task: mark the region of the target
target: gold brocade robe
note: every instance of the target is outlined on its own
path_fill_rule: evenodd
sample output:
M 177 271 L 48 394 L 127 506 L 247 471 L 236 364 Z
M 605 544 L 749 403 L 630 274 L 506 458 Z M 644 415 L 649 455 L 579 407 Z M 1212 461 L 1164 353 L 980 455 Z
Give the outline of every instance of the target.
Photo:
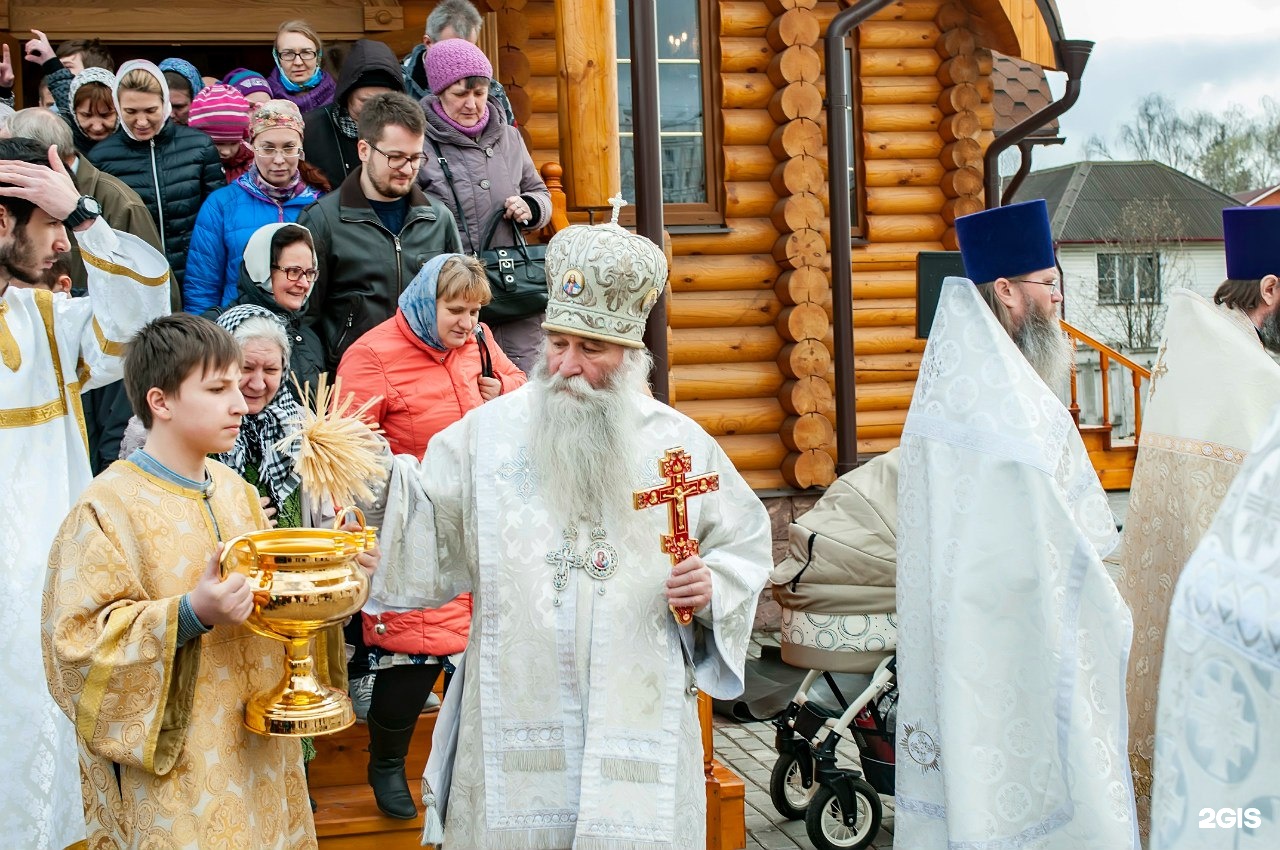
M 217 541 L 267 526 L 254 491 L 230 469 L 211 459 L 207 465 L 214 484 L 208 496 L 153 476 L 128 461 L 117 462 L 90 484 L 64 522 L 53 547 L 43 601 L 44 654 L 50 691 L 77 728 L 89 847 L 98 850 L 122 848 L 166 848 L 268 850 L 317 847 L 298 741 L 257 735 L 241 725 L 248 696 L 276 683 L 283 674 L 282 646 L 242 627 L 219 626 L 177 648 L 180 597 L 194 587 Z

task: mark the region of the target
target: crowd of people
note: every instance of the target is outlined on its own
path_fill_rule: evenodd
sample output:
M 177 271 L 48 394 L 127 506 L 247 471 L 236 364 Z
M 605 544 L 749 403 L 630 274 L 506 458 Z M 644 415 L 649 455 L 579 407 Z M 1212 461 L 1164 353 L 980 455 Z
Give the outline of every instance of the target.
M 542 311 L 512 318 L 510 328 L 481 326 L 479 312 L 491 298 L 479 232 L 494 216 L 510 223 L 490 240 L 501 247 L 549 221 L 550 201 L 489 61 L 476 45 L 483 19 L 467 0 L 444 0 L 430 14 L 422 43 L 402 62 L 385 43 L 362 39 L 335 51 L 302 19 L 279 24 L 269 70 L 199 68 L 179 55 L 158 62 L 117 56 L 95 39 L 54 44 L 39 30 L 23 46 L 23 60 L 40 73 L 39 105 L 13 111 L 14 59 L 5 48 L 0 71 L 0 215 L 13 249 L 4 253 L 6 305 L 0 318 L 0 347 L 13 370 L 37 365 L 20 351 L 29 342 L 53 356 L 68 426 L 79 422 L 87 453 L 75 449 L 74 430 L 56 432 L 67 481 L 50 492 L 46 521 L 30 547 L 10 551 L 28 570 L 43 560 L 61 517 L 93 477 L 127 459 L 143 490 L 149 477 L 177 488 L 225 483 L 191 462 L 206 455 L 249 484 L 254 504 L 209 502 L 216 540 L 262 517 L 283 528 L 331 523 L 334 515 L 310 509 L 292 455 L 279 444 L 323 372 L 342 379 L 344 392 L 379 401 L 371 415 L 385 428 L 391 450 L 421 458 L 431 437 L 475 408 L 523 385 L 543 342 Z M 343 634 L 326 635 L 321 656 L 330 683 L 350 687 L 371 734 L 369 780 L 380 808 L 391 817 L 412 818 L 419 813 L 403 770 L 411 736 L 437 677 L 466 646 L 472 602 L 466 593 L 438 608 L 355 618 Z M 26 846 L 63 848 L 85 837 L 84 819 L 69 814 L 67 794 L 80 798 L 75 739 L 43 686 L 28 682 L 4 712 L 38 718 L 42 733 L 11 752 L 15 769 L 42 760 L 51 766 L 0 809 Z M 146 772 L 181 768 L 198 787 L 215 769 L 210 761 L 171 750 L 162 732 L 131 761 L 81 725 L 79 767 L 115 763 L 121 794 L 85 801 L 90 839 L 111 836 L 124 847 L 146 842 L 127 823 L 164 782 Z M 213 591 L 201 560 L 171 565 L 174 576 L 189 569 L 198 589 L 182 594 L 176 615 L 178 664 L 159 671 L 168 680 L 211 626 L 243 622 L 228 590 Z M 64 677 L 91 673 L 101 644 L 81 623 L 58 618 L 44 639 Z M 199 440 L 171 425 L 233 387 L 240 402 L 221 414 L 240 417 L 233 439 Z M 270 820 L 252 822 L 241 846 L 305 846 L 310 827 L 287 798 Z M 38 572 L 20 590 L 26 606 L 5 655 L 40 653 Z M 234 664 L 220 640 L 201 654 L 196 692 L 211 687 L 204 673 Z M 263 774 L 291 783 L 288 759 L 251 746 Z M 165 713 L 164 722 L 196 731 L 230 727 L 189 706 L 181 721 Z M 82 718 L 101 709 L 56 686 L 52 695 L 68 716 Z M 46 215 L 63 235 L 29 244 L 32 226 L 12 216 Z M 52 330 L 46 343 L 20 335 L 20 304 Z M 53 562 L 73 551 L 78 576 L 94 569 L 83 548 L 54 549 Z M 29 387 L 4 388 L 4 409 L 49 377 L 35 370 Z M 154 598 L 161 584 L 144 571 L 136 574 L 138 596 Z M 3 461 L 7 483 L 24 475 L 17 451 Z M 41 170 L 14 177 L 5 170 L 10 158 Z M 197 795 L 164 810 L 201 810 Z M 40 198 L 51 180 L 61 180 L 50 204 Z M 146 619 L 157 611 L 138 604 L 128 616 Z M 66 628 L 84 642 L 63 651 Z M 278 826 L 288 838 L 280 845 L 266 834 Z M 49 297 L 71 295 L 75 311 Z M 139 364 L 144 350 L 162 362 Z M 169 400 L 155 405 L 151 387 Z M 169 325 L 146 324 L 164 313 Z
M 120 63 L 93 40 L 53 45 L 36 31 L 23 56 L 42 70 L 41 105 L 5 115 L 0 161 L 0 554 L 9 583 L 0 601 L 0 766 L 8 780 L 0 822 L 21 847 L 316 847 L 305 778 L 311 742 L 250 733 L 241 722 L 246 698 L 285 676 L 280 647 L 244 626 L 260 599 L 242 574 L 221 575 L 222 544 L 247 531 L 332 525 L 340 508 L 311 498 L 291 431 L 323 374 L 335 375 L 380 432 L 381 464 L 363 506 L 380 546 L 358 556 L 372 589 L 362 614 L 316 641 L 321 679 L 350 692 L 370 735 L 367 779 L 379 809 L 393 819 L 425 818 L 424 842 L 460 848 L 704 848 L 705 780 L 697 694 L 734 698 L 742 689 L 755 606 L 772 561 L 769 514 L 713 437 L 649 393 L 643 329 L 668 280 L 661 247 L 612 223 L 565 227 L 546 245 L 546 308 L 490 327 L 480 319 L 494 296 L 480 251 L 547 223 L 551 204 L 477 38 L 482 18 L 466 0 L 443 0 L 428 18 L 423 43 L 402 62 L 381 42 L 357 41 L 332 71 L 319 35 L 302 20 L 280 24 L 267 75 L 239 67 L 214 80 L 182 58 Z M 1077 427 L 1055 391 L 1070 375 L 1074 353 L 1057 320 L 1063 289 L 1045 202 L 980 211 L 955 222 L 967 278 L 946 282 L 893 468 L 899 681 L 896 840 L 905 847 L 1140 847 L 1199 847 L 1187 799 L 1231 806 L 1238 785 L 1270 816 L 1271 742 L 1258 730 L 1274 712 L 1275 475 L 1280 464 L 1280 280 L 1280 208 L 1225 211 L 1228 278 L 1213 300 L 1177 292 L 1153 377 L 1118 581 L 1104 562 L 1118 542 L 1116 525 Z M 421 796 L 411 789 L 404 762 L 421 713 L 441 675 L 447 683 Z M 681 476 L 715 477 L 718 486 L 691 498 Z M 699 545 L 674 556 L 678 520 Z M 668 510 L 641 510 L 645 494 L 672 501 Z M 6 49 L 0 90 L 14 83 Z

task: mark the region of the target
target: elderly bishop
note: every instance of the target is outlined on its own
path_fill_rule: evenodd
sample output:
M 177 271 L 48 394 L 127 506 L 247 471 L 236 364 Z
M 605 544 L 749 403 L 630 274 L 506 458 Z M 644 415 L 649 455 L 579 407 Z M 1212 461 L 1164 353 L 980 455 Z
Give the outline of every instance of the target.
M 700 689 L 721 698 L 739 694 L 756 599 L 771 566 L 769 522 L 762 505 L 713 439 L 692 421 L 646 393 L 651 358 L 641 342 L 645 319 L 666 281 L 667 264 L 658 247 L 611 224 L 569 227 L 555 236 L 547 249 L 548 304 L 545 347 L 528 386 L 483 405 L 432 439 L 423 459 L 397 457 L 389 481 L 382 532 L 383 567 L 374 578 L 372 611 L 433 607 L 471 590 L 476 608 L 465 663 L 446 696 L 424 785 L 428 840 L 492 850 L 704 848 L 705 794 L 696 696 Z M 669 608 L 694 615 L 685 626 Z

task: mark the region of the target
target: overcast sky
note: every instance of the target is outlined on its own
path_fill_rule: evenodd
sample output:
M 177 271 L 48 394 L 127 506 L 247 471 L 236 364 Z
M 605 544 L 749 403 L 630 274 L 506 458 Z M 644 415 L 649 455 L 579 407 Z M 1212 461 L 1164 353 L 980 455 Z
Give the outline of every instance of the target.
M 1280 78 L 1275 60 L 1280 49 L 1280 0 L 1056 0 L 1067 37 L 1092 40 L 1097 43 L 1085 73 L 1081 99 L 1060 121 L 1068 143 L 1061 148 L 1040 148 L 1034 157 L 1037 169 L 1083 159 L 1084 144 L 1091 134 L 1100 134 L 1113 143 L 1118 127 L 1127 121 L 1138 101 L 1150 92 L 1161 92 L 1182 106 L 1221 111 L 1234 102 L 1253 112 L 1264 95 L 1280 98 Z M 1060 96 L 1066 75 L 1049 74 L 1056 96 Z

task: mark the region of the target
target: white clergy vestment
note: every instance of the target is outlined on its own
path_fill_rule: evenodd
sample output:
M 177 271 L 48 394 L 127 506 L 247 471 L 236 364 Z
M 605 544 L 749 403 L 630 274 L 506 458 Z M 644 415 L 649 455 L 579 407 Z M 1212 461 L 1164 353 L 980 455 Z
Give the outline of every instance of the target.
M 664 583 L 672 569 L 658 538 L 669 530 L 665 506 L 631 514 L 617 527 L 578 522 L 575 534 L 547 510 L 527 447 L 535 384 L 488 402 L 433 438 L 423 460 L 396 458 L 382 531 L 383 561 L 374 578 L 372 611 L 435 606 L 466 590 L 474 593 L 474 610 L 462 684 L 460 720 L 444 825 L 445 847 L 496 850 L 664 850 L 701 850 L 705 845 L 705 793 L 695 685 L 720 699 L 740 694 L 756 599 L 771 567 L 770 525 L 762 505 L 712 438 L 690 419 L 647 397 L 636 400 L 643 419 L 635 451 L 648 488 L 659 484 L 658 463 L 666 449 L 681 446 L 692 456 L 693 475 L 719 472 L 719 490 L 688 501 L 689 532 L 701 542 L 701 556 L 713 572 L 713 602 L 690 627 L 677 628 L 665 602 Z M 547 556 L 566 547 L 600 565 L 616 557 L 616 573 L 603 582 L 571 567 L 564 590 L 553 587 L 556 566 Z M 685 652 L 697 666 L 686 669 Z
M 1280 847 L 1280 487 L 1280 414 L 1278 410 L 1250 452 L 1214 519 L 1178 578 L 1169 616 L 1157 707 L 1151 850 L 1229 850 Z
M 11 286 L 4 290 L 0 348 L 16 349 L 21 360 L 16 372 L 0 360 L 0 564 L 5 587 L 0 599 L 0 772 L 6 787 L 0 798 L 0 827 L 6 843 L 34 850 L 59 850 L 86 837 L 74 727 L 50 697 L 41 665 L 40 610 L 50 545 L 65 514 L 92 477 L 79 394 L 121 378 L 123 344 L 147 321 L 169 311 L 169 269 L 164 257 L 140 239 L 114 231 L 100 218 L 86 230 L 76 234 L 87 267 L 90 296 L 82 298 Z
M 1130 616 L 1101 559 L 1116 545 L 1117 533 L 1107 500 L 1069 413 L 1027 362 L 968 280 L 946 280 L 903 435 L 898 496 L 898 585 L 900 698 L 897 717 L 896 844 L 912 850 L 1135 848 L 1137 837 L 1126 747 L 1124 674 L 1131 634 Z

